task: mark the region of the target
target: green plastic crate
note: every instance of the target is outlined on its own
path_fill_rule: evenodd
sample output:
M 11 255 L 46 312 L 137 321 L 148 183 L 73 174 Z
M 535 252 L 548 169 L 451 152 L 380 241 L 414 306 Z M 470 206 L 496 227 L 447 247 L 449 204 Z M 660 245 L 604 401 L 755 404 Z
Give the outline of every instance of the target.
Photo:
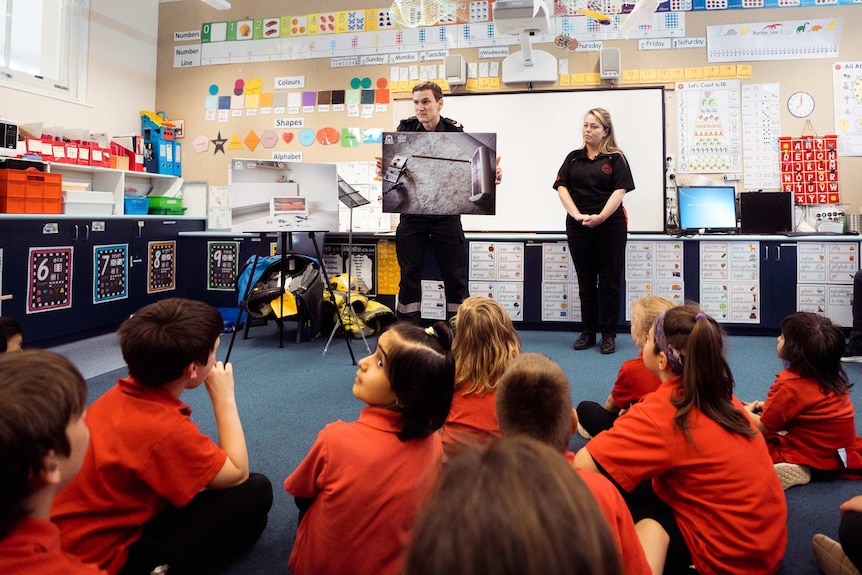
M 186 209 L 182 205 L 183 200 L 180 198 L 160 196 L 151 196 L 149 199 L 149 206 L 148 213 L 154 215 L 182 215 Z

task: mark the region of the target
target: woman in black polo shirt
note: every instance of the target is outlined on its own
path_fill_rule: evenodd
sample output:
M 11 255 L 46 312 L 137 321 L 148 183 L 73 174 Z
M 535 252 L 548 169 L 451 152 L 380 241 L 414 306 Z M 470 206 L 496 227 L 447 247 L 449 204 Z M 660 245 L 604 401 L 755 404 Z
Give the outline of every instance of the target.
M 622 203 L 625 194 L 635 188 L 629 164 L 617 145 L 609 111 L 602 108 L 593 108 L 585 115 L 582 126 L 583 146 L 569 153 L 560 169 L 553 185 L 567 213 L 566 228 L 568 242 L 578 278 L 582 317 L 582 333 L 572 346 L 577 350 L 586 349 L 596 344 L 596 334 L 600 331 L 602 335 L 600 351 L 605 354 L 614 353 L 616 331 L 619 321 L 621 294 L 620 282 L 625 260 L 625 248 L 627 236 L 627 219 Z

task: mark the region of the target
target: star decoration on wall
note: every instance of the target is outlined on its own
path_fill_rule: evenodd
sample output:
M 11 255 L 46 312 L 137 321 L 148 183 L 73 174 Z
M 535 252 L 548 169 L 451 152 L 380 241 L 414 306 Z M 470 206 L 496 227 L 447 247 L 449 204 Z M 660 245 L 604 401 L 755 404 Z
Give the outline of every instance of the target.
M 222 138 L 220 130 L 216 139 L 210 140 L 214 145 L 214 155 L 221 151 L 224 155 L 225 151 L 224 146 L 228 139 Z

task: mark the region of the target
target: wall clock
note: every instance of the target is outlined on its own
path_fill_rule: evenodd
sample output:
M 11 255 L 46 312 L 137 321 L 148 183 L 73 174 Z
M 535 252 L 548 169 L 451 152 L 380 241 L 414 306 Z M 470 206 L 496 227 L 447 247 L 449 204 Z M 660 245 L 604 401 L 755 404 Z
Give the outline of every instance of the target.
M 789 112 L 795 117 L 800 118 L 804 118 L 808 116 L 813 112 L 815 105 L 815 101 L 813 97 L 810 93 L 803 91 L 797 91 L 790 96 L 787 101 L 787 107 Z

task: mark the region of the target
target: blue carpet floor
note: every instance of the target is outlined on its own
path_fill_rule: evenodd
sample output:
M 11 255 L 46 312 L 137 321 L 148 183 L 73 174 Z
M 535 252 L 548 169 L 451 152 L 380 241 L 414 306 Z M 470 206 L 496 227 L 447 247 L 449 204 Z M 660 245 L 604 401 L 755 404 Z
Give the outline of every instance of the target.
M 322 356 L 325 339 L 296 345 L 289 336 L 283 349 L 278 349 L 274 325 L 253 328 L 249 340 L 237 338 L 231 358 L 234 368 L 239 409 L 246 433 L 252 470 L 269 475 L 275 489 L 275 497 L 268 527 L 254 549 L 241 561 L 224 571 L 224 575 L 257 574 L 284 574 L 296 529 L 297 514 L 292 499 L 281 488 L 283 480 L 303 458 L 319 430 L 326 424 L 337 419 L 354 420 L 363 405 L 350 394 L 356 368 L 352 365 L 344 340 L 334 340 L 327 354 Z M 862 483 L 846 481 L 816 483 L 787 490 L 790 540 L 781 575 L 805 575 L 819 573 L 811 551 L 811 537 L 819 531 L 837 539 L 840 503 L 862 492 Z M 635 356 L 635 349 L 628 334 L 618 336 L 616 354 L 606 356 L 599 353 L 597 348 L 576 352 L 570 347 L 577 334 L 563 332 L 521 331 L 524 351 L 543 353 L 558 362 L 569 375 L 574 403 L 587 399 L 602 403 L 607 397 L 621 362 Z M 728 358 L 737 382 L 737 395 L 744 400 L 762 399 L 782 366 L 776 355 L 775 337 L 731 336 L 727 338 Z M 184 395 L 182 399 L 193 408 L 192 418 L 205 433 L 215 435 L 215 425 L 206 391 L 201 387 Z M 126 374 L 120 369 L 89 378 L 90 400 L 95 399 L 115 383 L 116 377 Z M 862 381 L 862 365 L 850 364 L 845 366 L 852 382 Z M 858 385 L 850 392 L 857 409 L 857 430 L 862 406 L 862 391 Z M 351 342 L 357 359 L 366 354 L 361 340 Z M 223 358 L 231 336 L 224 335 L 219 356 Z M 576 435 L 572 440 L 572 449 L 580 448 L 585 441 Z M 74 351 L 68 354 L 75 361 Z

